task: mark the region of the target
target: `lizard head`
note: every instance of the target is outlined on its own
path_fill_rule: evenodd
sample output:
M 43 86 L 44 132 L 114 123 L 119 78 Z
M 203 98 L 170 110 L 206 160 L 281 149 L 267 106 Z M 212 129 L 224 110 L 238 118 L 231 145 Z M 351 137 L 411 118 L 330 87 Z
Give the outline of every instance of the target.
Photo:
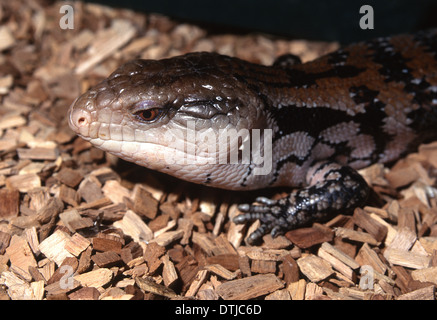
M 244 189 L 244 182 L 254 165 L 250 155 L 248 159 L 243 159 L 248 156 L 243 150 L 251 147 L 252 130 L 267 127 L 260 99 L 256 91 L 250 89 L 247 82 L 241 80 L 234 71 L 241 66 L 242 61 L 212 53 L 193 53 L 182 56 L 160 60 L 134 60 L 123 65 L 116 70 L 106 79 L 76 99 L 69 109 L 68 119 L 71 129 L 84 139 L 90 141 L 93 145 L 128 161 L 190 181 L 230 189 Z

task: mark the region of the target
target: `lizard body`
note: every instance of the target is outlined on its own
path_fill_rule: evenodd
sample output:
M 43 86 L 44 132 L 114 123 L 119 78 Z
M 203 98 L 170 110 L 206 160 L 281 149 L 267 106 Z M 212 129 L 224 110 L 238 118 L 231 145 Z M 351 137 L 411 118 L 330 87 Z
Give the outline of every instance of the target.
M 94 145 L 129 161 L 193 182 L 226 189 L 247 190 L 278 186 L 297 187 L 289 196 L 274 201 L 263 197 L 256 199 L 257 203 L 240 205 L 241 214 L 234 219 L 237 224 L 260 218 L 261 226 L 248 238 L 252 243 L 268 232 L 276 235 L 314 221 L 325 220 L 336 214 L 350 212 L 356 207 L 364 204 L 370 189 L 356 170 L 377 163 L 389 163 L 414 150 L 421 143 L 437 139 L 437 29 L 412 34 L 377 39 L 352 45 L 307 63 L 288 63 L 286 59 L 280 59 L 272 66 L 263 66 L 214 53 L 193 53 L 164 60 L 134 60 L 120 67 L 105 80 L 85 93 L 74 102 L 69 111 L 69 122 L 72 129 Z M 243 153 L 256 147 L 260 148 L 260 153 Z M 263 166 L 270 170 L 259 174 Z

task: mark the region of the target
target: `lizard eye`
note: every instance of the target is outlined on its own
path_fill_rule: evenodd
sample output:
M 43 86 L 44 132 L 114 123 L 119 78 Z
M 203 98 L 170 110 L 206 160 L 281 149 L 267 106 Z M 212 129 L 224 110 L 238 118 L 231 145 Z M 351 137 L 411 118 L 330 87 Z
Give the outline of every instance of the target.
M 158 108 L 153 108 L 151 109 L 141 110 L 134 113 L 134 114 L 140 121 L 147 122 L 151 122 L 155 120 L 161 115 L 162 109 Z

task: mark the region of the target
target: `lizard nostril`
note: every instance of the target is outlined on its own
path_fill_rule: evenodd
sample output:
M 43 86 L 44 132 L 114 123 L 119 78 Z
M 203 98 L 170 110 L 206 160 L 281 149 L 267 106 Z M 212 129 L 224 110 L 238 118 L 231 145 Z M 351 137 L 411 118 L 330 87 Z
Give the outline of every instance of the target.
M 90 126 L 91 122 L 91 117 L 90 113 L 82 109 L 77 109 L 71 108 L 69 112 L 69 116 L 68 118 L 70 126 L 73 130 L 73 131 L 77 131 L 83 128 Z
M 81 126 L 86 126 L 88 122 L 86 118 L 87 117 L 81 117 L 77 119 L 77 122 L 78 126 L 83 127 Z

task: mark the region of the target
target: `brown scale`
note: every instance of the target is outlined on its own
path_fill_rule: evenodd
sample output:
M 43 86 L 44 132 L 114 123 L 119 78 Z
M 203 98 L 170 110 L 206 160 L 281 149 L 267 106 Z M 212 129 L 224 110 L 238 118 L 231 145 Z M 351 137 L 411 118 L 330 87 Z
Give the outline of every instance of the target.
M 430 82 L 431 85 L 437 85 L 437 72 L 435 71 L 433 74 L 429 72 L 431 70 L 437 70 L 437 61 L 433 55 L 427 50 L 430 49 L 421 45 L 417 45 L 412 36 L 404 36 L 402 37 L 393 37 L 390 41 L 395 49 L 402 53 L 405 58 L 412 59 L 405 64 L 411 71 L 412 76 L 417 79 L 421 79 L 424 75 L 426 81 Z

